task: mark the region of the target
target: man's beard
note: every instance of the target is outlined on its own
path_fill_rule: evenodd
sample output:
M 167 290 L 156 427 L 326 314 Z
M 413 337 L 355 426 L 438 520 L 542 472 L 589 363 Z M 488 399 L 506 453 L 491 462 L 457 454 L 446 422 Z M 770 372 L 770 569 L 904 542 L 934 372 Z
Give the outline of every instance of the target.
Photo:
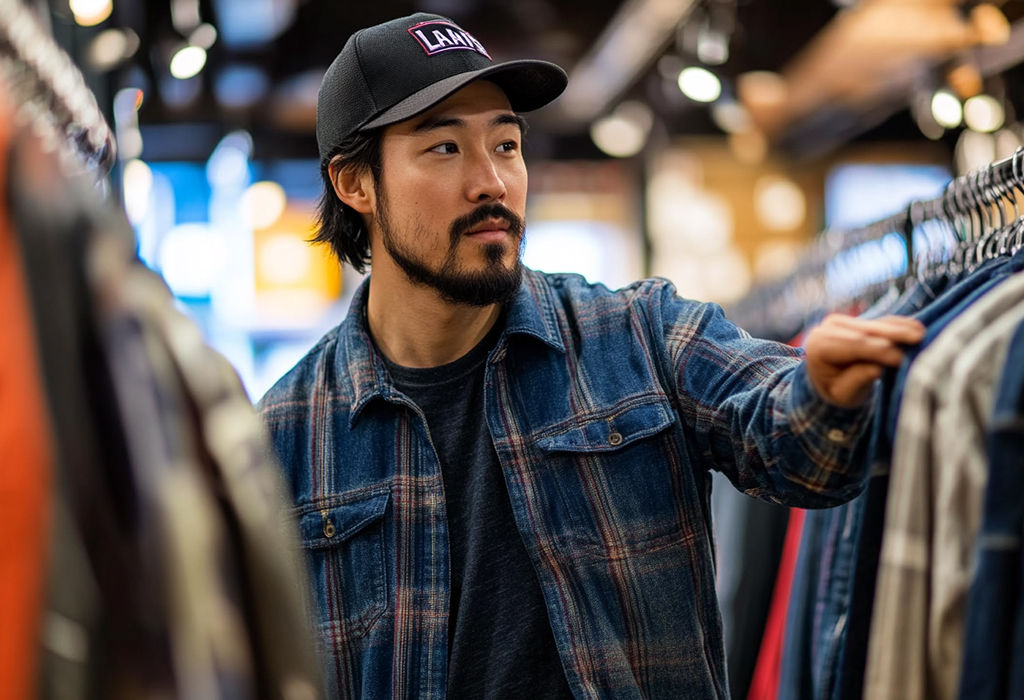
M 382 186 L 379 191 L 379 204 L 377 220 L 385 249 L 413 283 L 433 288 L 448 303 L 482 307 L 497 303 L 508 303 L 514 298 L 521 283 L 523 271 L 521 257 L 525 225 L 523 218 L 505 206 L 496 202 L 481 205 L 468 214 L 454 220 L 449 227 L 450 243 L 447 255 L 439 269 L 433 270 L 402 246 L 391 225 L 386 198 Z M 510 269 L 503 264 L 509 243 L 499 242 L 485 244 L 483 250 L 486 266 L 483 270 L 471 272 L 461 270 L 457 260 L 457 250 L 463 238 L 473 227 L 492 219 L 507 220 L 509 237 L 519 243 L 514 265 Z

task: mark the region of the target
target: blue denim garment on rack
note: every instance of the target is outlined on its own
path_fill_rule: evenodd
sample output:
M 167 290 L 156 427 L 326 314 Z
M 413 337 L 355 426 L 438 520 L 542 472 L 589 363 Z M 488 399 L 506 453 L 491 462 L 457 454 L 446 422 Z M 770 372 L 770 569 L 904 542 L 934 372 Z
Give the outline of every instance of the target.
M 805 522 L 798 565 L 790 604 L 779 696 L 794 700 L 850 698 L 860 700 L 885 508 L 892 443 L 885 430 L 887 401 L 894 388 L 898 372 L 890 371 L 883 380 L 884 391 L 879 392 L 871 444 L 866 457 L 873 466 L 867 490 L 851 502 L 820 513 L 809 513 Z M 928 326 L 932 338 L 961 310 L 1004 277 L 998 275 L 1009 264 L 1005 259 L 988 261 L 973 273 L 960 281 L 941 279 L 917 285 L 900 298 L 899 307 L 872 309 L 871 317 L 892 314 L 917 317 Z
M 915 316 L 928 328 L 925 338 L 919 345 L 907 349 L 902 365 L 898 368 L 885 417 L 886 454 L 891 454 L 896 432 L 905 383 L 911 366 L 918 355 L 962 312 L 1008 276 L 1024 269 L 1024 250 L 1011 258 L 991 259 L 951 288 L 948 292 Z
M 856 530 L 854 578 L 845 634 L 842 639 L 841 668 L 836 692 L 829 696 L 835 700 L 861 700 L 874 596 L 884 525 L 892 449 L 902 389 L 911 363 L 956 316 L 1008 276 L 1024 268 L 1024 256 L 1018 254 L 1012 258 L 1001 258 L 987 261 L 972 273 L 953 283 L 935 300 L 913 315 L 928 328 L 925 340 L 919 345 L 908 350 L 906 358 L 899 369 L 885 371 L 876 401 L 876 410 L 871 438 L 871 474 L 866 492 L 844 507 L 858 511 Z
M 789 604 L 779 692 L 779 697 L 794 700 L 839 697 L 839 693 L 847 630 L 855 621 L 849 618 L 860 532 L 867 503 L 866 495 L 862 494 L 850 502 L 832 509 L 806 513 L 798 561 Z M 946 279 L 941 279 L 928 284 L 917 284 L 906 293 L 883 305 L 868 310 L 861 318 L 876 318 L 890 314 L 909 316 L 919 312 L 944 290 Z
M 977 541 L 977 565 L 968 600 L 961 682 L 958 697 L 962 700 L 1002 700 L 1008 697 L 1024 698 L 1024 608 L 1021 604 L 1022 565 L 1021 538 L 1024 527 L 1024 324 L 1017 329 L 1009 348 L 1006 365 L 998 391 L 988 438 L 989 479 L 985 492 L 982 524 Z

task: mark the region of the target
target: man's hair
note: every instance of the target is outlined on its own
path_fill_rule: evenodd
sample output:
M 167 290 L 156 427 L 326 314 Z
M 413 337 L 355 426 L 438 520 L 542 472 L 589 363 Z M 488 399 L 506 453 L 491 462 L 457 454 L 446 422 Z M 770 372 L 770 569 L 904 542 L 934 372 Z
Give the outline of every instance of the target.
M 369 235 L 361 214 L 344 203 L 338 198 L 331 179 L 330 168 L 332 161 L 338 160 L 337 168 L 352 168 L 370 172 L 375 188 L 379 192 L 382 173 L 381 140 L 383 128 L 362 133 L 357 132 L 347 138 L 320 161 L 320 169 L 324 189 L 319 203 L 317 217 L 317 231 L 311 242 L 328 244 L 341 262 L 347 262 L 359 272 L 363 272 L 370 261 L 370 246 Z

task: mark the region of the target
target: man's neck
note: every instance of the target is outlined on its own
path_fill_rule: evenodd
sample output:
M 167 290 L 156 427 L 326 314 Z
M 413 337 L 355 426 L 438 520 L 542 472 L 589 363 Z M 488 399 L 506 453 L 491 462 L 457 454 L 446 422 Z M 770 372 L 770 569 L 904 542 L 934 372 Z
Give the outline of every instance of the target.
M 391 275 L 374 273 L 370 275 L 367 315 L 370 332 L 377 346 L 389 360 L 399 365 L 409 367 L 436 367 L 455 361 L 470 351 L 485 337 L 499 317 L 501 309 L 499 304 L 481 307 L 447 303 L 435 290 Z

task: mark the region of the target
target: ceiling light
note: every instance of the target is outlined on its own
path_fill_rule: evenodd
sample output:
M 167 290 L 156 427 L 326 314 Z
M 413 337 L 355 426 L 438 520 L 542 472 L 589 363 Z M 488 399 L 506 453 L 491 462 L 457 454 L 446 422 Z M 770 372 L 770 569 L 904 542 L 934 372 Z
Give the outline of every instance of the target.
M 939 90 L 933 95 L 931 103 L 931 109 L 933 117 L 938 124 L 946 128 L 955 128 L 961 125 L 963 117 L 963 109 L 959 100 L 950 92 L 946 90 Z
M 997 131 L 1002 127 L 1005 119 L 1005 111 L 1000 101 L 990 95 L 982 94 L 968 99 L 963 108 L 963 118 L 967 126 L 974 131 L 989 133 Z
M 199 73 L 205 65 L 207 57 L 206 51 L 202 47 L 196 46 L 185 46 L 176 53 L 171 60 L 170 65 L 170 71 L 172 76 L 180 80 L 184 80 L 193 77 Z
M 674 36 L 677 28 L 694 8 L 697 0 L 636 0 L 622 4 L 589 51 L 574 68 L 565 92 L 558 102 L 563 113 L 573 121 L 588 123 L 608 109 L 616 96 L 625 92 L 654 60 Z
M 721 82 L 713 73 L 702 67 L 692 66 L 681 71 L 678 78 L 678 84 L 682 93 L 692 100 L 703 103 L 715 102 L 721 94 Z
M 627 101 L 619 105 L 613 113 L 594 122 L 591 127 L 591 137 L 595 144 L 605 153 L 614 157 L 624 158 L 634 156 L 642 150 L 645 144 L 653 122 L 653 117 L 650 110 L 645 104 L 633 101 Z
M 69 7 L 73 14 L 76 23 L 84 27 L 94 26 L 106 20 L 112 14 L 112 0 L 69 0 Z

